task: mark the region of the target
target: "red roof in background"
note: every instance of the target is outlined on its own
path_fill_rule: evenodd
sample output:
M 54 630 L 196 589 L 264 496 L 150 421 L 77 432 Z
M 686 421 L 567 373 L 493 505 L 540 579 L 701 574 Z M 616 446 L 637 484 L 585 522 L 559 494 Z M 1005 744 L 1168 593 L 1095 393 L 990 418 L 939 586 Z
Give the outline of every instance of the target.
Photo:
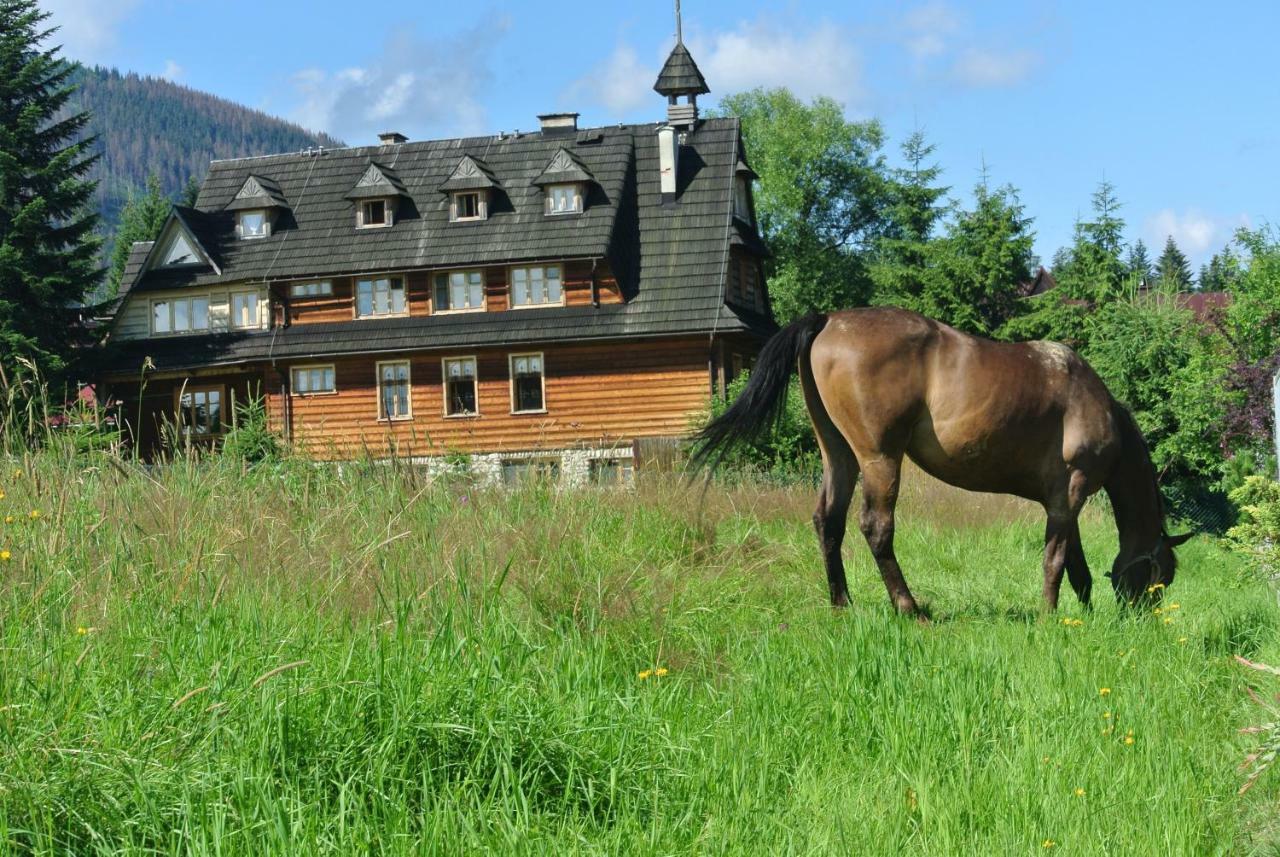
M 1178 306 L 1190 310 L 1200 322 L 1211 322 L 1215 313 L 1228 307 L 1231 303 L 1231 296 L 1229 292 L 1215 291 L 1180 292 L 1177 297 Z

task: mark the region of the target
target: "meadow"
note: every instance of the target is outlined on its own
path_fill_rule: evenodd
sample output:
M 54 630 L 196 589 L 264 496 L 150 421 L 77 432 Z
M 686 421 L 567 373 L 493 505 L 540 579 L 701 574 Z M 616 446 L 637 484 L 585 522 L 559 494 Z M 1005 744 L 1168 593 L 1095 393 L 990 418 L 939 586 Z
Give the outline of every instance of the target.
M 6 852 L 248 854 L 370 853 L 401 854 L 1249 854 L 1280 850 L 1280 774 L 1267 773 L 1242 797 L 1239 765 L 1251 742 L 1237 730 L 1265 718 L 1245 687 L 1273 693 L 1280 681 L 1239 667 L 1232 655 L 1280 663 L 1280 613 L 1274 592 L 1207 536 L 1181 549 L 1181 569 L 1160 614 L 1119 611 L 1105 579 L 1116 541 L 1105 507 L 1091 503 L 1083 523 L 1098 608 L 1086 614 L 1065 586 L 1062 611 L 1043 616 L 1039 603 L 1042 517 L 1016 500 L 963 494 L 908 472 L 898 528 L 899 554 L 912 587 L 933 609 L 931 625 L 895 617 L 856 527 L 846 547 L 854 604 L 839 613 L 827 607 L 807 489 L 641 482 L 632 490 L 481 489 L 463 482 L 430 485 L 415 470 L 385 465 L 312 466 L 293 462 L 249 473 L 227 459 L 181 460 L 153 473 L 114 459 L 42 453 L 5 459 L 0 481 L 0 845 Z

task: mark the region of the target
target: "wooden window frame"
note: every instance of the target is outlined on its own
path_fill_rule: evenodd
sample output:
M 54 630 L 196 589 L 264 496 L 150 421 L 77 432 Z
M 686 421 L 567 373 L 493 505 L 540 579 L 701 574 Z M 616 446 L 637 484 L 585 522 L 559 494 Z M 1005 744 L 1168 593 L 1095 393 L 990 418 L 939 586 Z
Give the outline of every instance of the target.
M 357 228 L 364 229 L 373 229 L 388 228 L 394 225 L 395 219 L 395 213 L 394 198 L 382 197 L 359 200 L 356 208 L 357 216 Z M 382 203 L 384 218 L 382 222 L 374 223 L 369 223 L 366 214 L 366 207 L 377 203 Z
M 457 355 L 441 358 L 442 415 L 444 419 L 473 419 L 480 416 L 479 365 L 478 358 L 474 355 Z M 473 366 L 472 382 L 474 387 L 475 407 L 475 412 L 449 413 L 449 385 L 448 364 L 452 362 L 467 361 L 471 361 Z
M 212 302 L 210 293 L 197 294 L 178 297 L 169 297 L 153 298 L 148 301 L 149 323 L 150 334 L 151 338 L 208 334 L 212 329 L 212 321 L 210 311 Z M 191 316 L 194 321 L 194 302 L 202 298 L 206 303 L 206 326 L 202 328 L 190 327 L 184 331 L 173 330 L 175 318 L 173 304 L 179 301 L 187 301 L 192 303 L 193 309 Z M 169 331 L 157 332 L 155 328 L 155 305 L 161 303 L 169 304 Z
M 544 352 L 521 352 L 508 354 L 509 385 L 510 389 L 510 411 L 511 415 L 547 414 L 546 385 L 546 364 Z M 514 365 L 516 359 L 537 357 L 540 365 L 541 409 L 518 409 L 516 382 L 516 377 Z
M 449 222 L 465 223 L 484 221 L 488 216 L 488 193 L 484 190 L 455 191 L 450 194 L 449 214 Z M 472 216 L 463 216 L 459 214 L 461 209 L 460 204 L 462 198 L 470 196 L 476 197 L 476 214 Z
M 407 278 L 401 275 L 389 274 L 374 274 L 370 275 L 356 276 L 352 278 L 352 311 L 353 319 L 361 320 L 370 319 L 407 317 L 411 314 Z M 404 295 L 404 310 L 400 312 L 393 311 L 385 313 L 371 312 L 367 315 L 361 315 L 359 311 L 359 286 L 362 281 L 376 282 L 384 279 L 390 282 L 399 281 Z
M 561 183 L 548 184 L 545 189 L 544 198 L 544 215 L 554 217 L 580 215 L 585 211 L 585 196 L 584 187 L 581 182 L 559 182 Z M 553 210 L 554 191 L 565 188 L 572 189 L 574 196 L 574 207 L 566 210 Z
M 290 289 L 289 294 L 291 299 L 303 299 L 323 297 L 332 297 L 334 293 L 332 280 L 313 280 L 304 282 L 294 283 L 290 284 Z M 298 291 L 313 285 L 323 287 L 314 294 L 309 294 L 304 291 Z
M 336 365 L 332 363 L 295 364 L 289 368 L 290 394 L 295 397 L 306 398 L 337 395 L 336 374 Z M 316 391 L 312 390 L 306 391 L 299 391 L 297 383 L 297 377 L 295 373 L 303 371 L 311 371 L 316 369 L 333 371 L 334 385 L 332 389 Z
M 377 421 L 387 423 L 413 421 L 413 398 L 412 361 L 408 359 L 375 361 L 375 391 L 376 395 L 375 410 Z M 407 406 L 405 415 L 384 415 L 382 410 L 383 396 L 382 367 L 389 365 L 402 365 L 406 366 L 407 370 L 405 382 L 406 386 L 406 402 Z
M 594 487 L 607 489 L 632 486 L 635 481 L 635 456 L 621 455 L 607 455 L 589 459 L 588 465 L 588 475 L 587 484 Z M 604 481 L 599 478 L 602 464 L 617 465 L 619 478 L 612 481 Z
M 264 209 L 254 209 L 237 212 L 236 219 L 235 233 L 238 240 L 257 240 L 269 237 L 272 233 L 272 226 L 270 212 Z M 261 234 L 246 234 L 243 225 L 244 218 L 250 215 L 261 215 L 263 222 L 263 230 Z
M 261 291 L 254 289 L 241 289 L 228 292 L 228 330 L 254 330 L 263 328 L 263 314 L 262 305 L 265 301 Z M 252 295 L 256 298 L 255 305 L 257 312 L 257 318 L 249 325 L 238 325 L 235 309 L 235 298 L 246 295 Z
M 228 422 L 223 418 L 227 408 L 226 384 L 181 384 L 173 392 L 173 410 L 178 430 L 181 436 L 184 425 L 182 418 L 183 407 L 181 401 L 183 396 L 189 394 L 194 397 L 195 393 L 202 392 L 207 394 L 216 391 L 219 395 L 219 421 L 217 430 L 205 433 L 193 433 L 182 435 L 183 439 L 194 441 L 218 438 L 225 434 L 225 428 Z
M 515 310 L 534 310 L 549 307 L 562 307 L 567 305 L 567 291 L 565 285 L 565 266 L 560 263 L 545 263 L 547 264 L 524 265 L 514 265 L 509 267 L 507 271 L 508 291 L 508 308 Z M 517 270 L 531 271 L 540 268 L 543 272 L 543 282 L 547 280 L 545 271 L 550 268 L 556 268 L 560 272 L 558 277 L 560 292 L 560 298 L 558 302 L 547 302 L 518 304 L 515 299 L 515 274 Z
M 732 204 L 734 217 L 750 225 L 754 225 L 754 218 L 752 209 L 751 182 L 745 175 L 737 175 L 735 179 L 734 191 Z M 739 204 L 742 206 L 740 211 Z
M 504 458 L 499 461 L 501 483 L 508 486 L 514 486 L 533 481 L 544 481 L 552 486 L 561 484 L 563 477 L 563 457 L 552 453 L 537 453 L 528 455 L 520 455 Z M 522 476 L 510 480 L 507 475 L 517 468 L 525 469 Z
M 456 314 L 486 312 L 488 306 L 487 283 L 487 276 L 484 268 L 453 268 L 433 271 L 430 276 L 431 286 L 430 302 L 432 314 Z M 480 278 L 481 301 L 479 307 L 452 308 L 452 295 L 450 290 L 450 307 L 443 309 L 439 308 L 437 278 L 442 276 L 449 278 L 454 274 L 479 274 Z M 445 287 L 451 290 L 452 284 L 447 282 Z

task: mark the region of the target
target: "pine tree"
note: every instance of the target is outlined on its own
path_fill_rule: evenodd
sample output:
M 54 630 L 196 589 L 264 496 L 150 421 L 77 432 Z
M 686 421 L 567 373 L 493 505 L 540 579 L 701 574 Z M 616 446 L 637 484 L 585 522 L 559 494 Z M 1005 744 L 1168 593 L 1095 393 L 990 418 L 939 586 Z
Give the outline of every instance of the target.
M 140 194 L 131 194 L 122 212 L 120 224 L 115 237 L 107 286 L 108 292 L 104 297 L 113 297 L 118 294 L 123 274 L 134 242 L 155 241 L 172 208 L 170 201 L 163 192 L 158 175 L 154 173 L 148 177 L 145 191 Z
M 1145 243 L 1140 239 L 1131 248 L 1125 262 L 1126 276 L 1140 285 L 1150 285 L 1152 281 L 1152 264 Z
M 961 211 L 949 225 L 938 252 L 933 253 L 940 267 L 940 276 L 930 278 L 924 297 L 928 314 L 969 332 L 990 336 L 1015 313 L 1018 301 L 1018 286 L 1032 278 L 1034 233 L 1015 189 L 1007 186 L 992 192 L 983 180 L 974 189 L 976 206 L 970 211 Z
M 1156 263 L 1155 274 L 1155 282 L 1161 289 L 1172 292 L 1183 291 L 1189 289 L 1192 281 L 1189 262 L 1187 258 L 1178 247 L 1171 234 L 1167 239 L 1164 251 Z
M 1201 266 L 1198 279 L 1198 288 L 1204 291 L 1231 291 L 1242 274 L 1242 264 L 1240 258 L 1228 245 L 1221 251 L 1213 255 L 1209 263 Z
M 926 164 L 936 148 L 927 142 L 922 132 L 916 131 L 902 144 L 902 152 L 908 166 L 893 171 L 890 181 L 890 202 L 887 213 L 888 222 L 885 234 L 876 244 L 872 275 L 877 288 L 876 301 L 896 304 L 925 312 L 930 310 L 922 296 L 930 289 L 929 280 L 937 275 L 937 253 L 942 249 L 934 243 L 936 229 L 950 209 L 942 200 L 950 188 L 936 185 L 942 169 L 936 164 Z
M 76 68 L 58 56 L 58 48 L 41 47 L 53 31 L 42 26 L 49 16 L 39 11 L 34 0 L 0 0 L 0 366 L 16 366 L 19 358 L 32 360 L 47 377 L 55 377 L 66 369 L 73 347 L 72 311 L 98 282 L 101 272 L 97 265 L 98 240 L 93 233 L 97 216 L 86 210 L 95 186 L 83 178 L 95 160 L 90 151 L 94 138 L 82 135 L 90 117 L 84 112 L 62 115 L 75 89 L 68 81 Z

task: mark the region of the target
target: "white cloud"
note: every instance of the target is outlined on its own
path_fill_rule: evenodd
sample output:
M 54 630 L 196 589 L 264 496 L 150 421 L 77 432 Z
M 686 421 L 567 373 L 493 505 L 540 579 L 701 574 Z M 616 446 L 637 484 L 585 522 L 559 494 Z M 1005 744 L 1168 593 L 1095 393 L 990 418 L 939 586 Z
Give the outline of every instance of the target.
M 625 44 L 619 44 L 609 58 L 596 66 L 585 76 L 576 81 L 566 90 L 563 100 L 571 105 L 583 101 L 603 106 L 616 116 L 621 116 L 649 104 L 656 104 L 652 86 L 660 69 L 660 64 L 647 65 L 641 61 L 633 48 Z
M 801 98 L 828 95 L 847 104 L 863 94 L 861 57 L 850 34 L 841 27 L 825 22 L 807 29 L 762 19 L 743 23 L 731 30 L 691 36 L 685 41 L 708 82 L 717 96 L 758 87 L 788 87 Z M 583 101 L 605 107 L 617 117 L 648 107 L 655 113 L 661 109 L 661 99 L 653 93 L 652 86 L 671 46 L 667 46 L 646 63 L 630 45 L 620 43 L 609 57 L 568 87 L 562 100 L 580 107 Z
M 43 0 L 40 7 L 51 15 L 45 26 L 55 26 L 59 29 L 49 38 L 49 43 L 64 45 L 63 55 L 67 58 L 90 63 L 105 60 L 117 41 L 119 26 L 133 13 L 141 0 Z
M 706 78 L 722 94 L 758 87 L 786 87 L 802 99 L 819 95 L 831 96 L 847 105 L 864 95 L 861 55 L 850 32 L 836 23 L 822 22 L 809 29 L 798 27 L 795 22 L 778 23 L 759 20 L 743 23 L 733 30 L 691 40 L 690 48 Z
M 490 44 L 509 27 L 509 20 L 502 20 L 446 39 L 420 40 L 412 27 L 396 27 L 367 64 L 334 70 L 313 67 L 300 70 L 290 78 L 298 98 L 288 116 L 306 128 L 328 132 L 354 145 L 372 142 L 378 131 L 395 130 L 414 138 L 480 134 L 486 130 L 487 114 L 479 99 L 492 76 L 480 53 L 473 49 L 478 42 Z
M 991 34 L 978 39 L 965 18 L 944 0 L 936 0 L 906 12 L 898 22 L 899 42 L 913 61 L 915 73 L 970 88 L 1008 87 L 1024 82 L 1039 65 L 1038 55 L 1033 51 L 1011 46 L 993 45 Z
M 1231 240 L 1237 228 L 1250 226 L 1250 221 L 1246 215 L 1240 215 L 1233 218 L 1215 217 L 1194 208 L 1188 208 L 1180 213 L 1171 208 L 1165 208 L 1146 219 L 1143 229 L 1144 239 L 1156 256 L 1162 251 L 1168 237 L 1172 236 L 1182 251 L 1192 257 L 1200 257 L 1218 249 Z
M 180 81 L 185 75 L 185 68 L 172 59 L 167 59 L 164 68 L 160 74 L 161 77 L 175 83 Z
M 956 81 L 975 88 L 1013 86 L 1026 80 L 1037 65 L 1036 55 L 1030 51 L 1022 50 L 999 52 L 992 50 L 970 48 L 963 51 L 953 64 L 951 69 Z

